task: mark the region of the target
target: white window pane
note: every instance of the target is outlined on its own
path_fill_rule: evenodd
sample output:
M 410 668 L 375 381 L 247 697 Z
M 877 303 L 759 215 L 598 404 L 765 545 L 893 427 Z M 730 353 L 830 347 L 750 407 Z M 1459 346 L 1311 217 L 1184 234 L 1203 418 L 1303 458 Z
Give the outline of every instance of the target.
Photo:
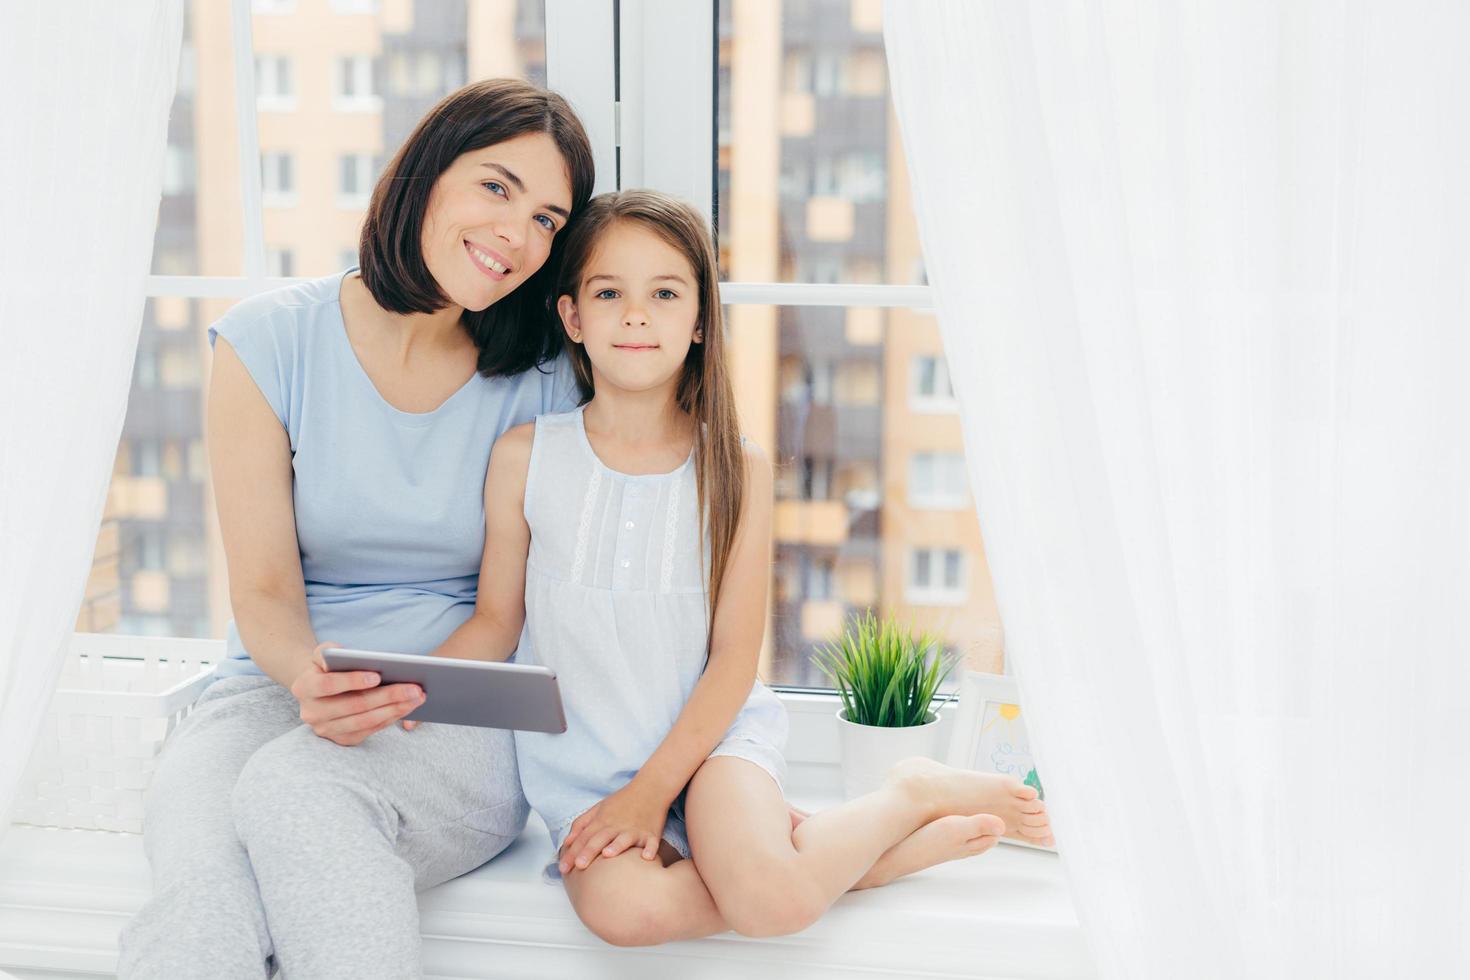
M 929 587 L 931 579 L 932 552 L 926 548 L 915 552 L 914 563 L 914 575 L 913 580 L 916 587 L 923 588 Z
M 722 274 L 730 281 L 921 284 L 922 271 L 908 190 L 886 164 L 899 150 L 900 135 L 891 109 L 881 26 L 882 4 L 868 0 L 739 4 L 733 0 L 718 0 L 716 22 L 718 55 L 715 128 L 716 208 Z M 740 176 L 732 170 L 770 160 L 778 161 L 774 172 Z M 739 208 L 730 199 L 732 181 L 742 183 Z
M 744 434 L 767 450 L 775 469 L 774 557 L 771 657 L 760 669 L 767 683 L 825 688 L 827 680 L 809 664 L 812 652 L 833 639 L 848 617 L 870 610 L 936 633 L 946 647 L 985 654 L 974 665 L 993 670 L 998 626 L 990 594 L 964 595 L 965 569 L 983 554 L 978 522 L 964 487 L 964 444 L 956 419 L 937 420 L 914 401 L 923 358 L 930 378 L 938 379 L 939 330 L 932 315 L 911 311 L 739 305 L 725 307 L 733 358 L 763 367 L 743 374 L 737 391 Z M 813 598 L 817 573 L 805 569 L 823 555 L 832 559 L 832 591 L 828 600 Z M 930 501 L 915 499 L 916 491 L 928 492 Z M 896 371 L 902 383 L 885 380 Z
M 185 22 L 175 91 L 167 123 L 168 156 L 165 163 L 164 198 L 160 205 L 149 271 L 162 275 L 238 275 L 244 270 L 238 248 L 205 248 L 200 226 L 205 221 L 197 202 L 201 193 L 209 194 L 211 221 L 228 214 L 238 229 L 240 206 L 239 162 L 233 140 L 218 140 L 210 147 L 201 146 L 196 130 L 208 104 L 208 118 L 226 120 L 231 127 L 235 118 L 228 17 L 196 17 L 193 4 L 185 4 Z M 223 100 L 210 99 L 210 91 L 201 91 L 197 67 L 200 58 L 223 58 L 226 71 L 207 75 L 212 84 L 224 90 Z M 222 156 L 228 157 L 229 179 L 219 179 L 223 172 L 216 161 Z
M 959 589 L 961 584 L 961 553 L 955 550 L 945 550 L 944 555 L 944 588 L 953 590 Z
M 302 3 L 297 0 L 252 0 L 258 93 L 293 97 L 297 105 L 289 117 L 267 98 L 258 115 L 262 191 L 294 209 L 278 226 L 267 212 L 268 270 L 308 276 L 327 275 L 358 262 L 354 238 L 361 215 L 344 214 L 337 206 L 339 156 L 366 153 L 357 173 L 362 194 L 426 110 L 469 78 L 518 77 L 545 85 L 544 0 L 445 5 L 419 0 L 383 5 L 367 0 Z M 229 614 L 223 567 L 209 558 L 219 547 L 212 542 L 202 412 L 208 350 L 203 331 L 231 305 L 229 301 L 160 297 L 145 302 L 133 382 L 113 479 L 114 504 L 99 529 L 93 577 L 77 625 L 85 630 L 221 637 Z M 169 114 L 164 183 L 150 269 L 156 274 L 227 276 L 243 275 L 239 146 L 229 16 L 196 13 L 213 5 L 187 4 L 176 90 Z M 408 92 L 378 82 L 370 55 L 347 84 L 380 100 L 376 109 L 345 115 L 331 106 L 339 86 L 338 55 L 381 51 L 406 55 L 414 84 Z M 138 603 L 162 595 L 167 602 L 157 610 Z M 350 36 L 354 53 L 333 46 Z M 140 569 L 154 577 L 136 583 Z M 424 88 L 437 69 L 438 84 Z

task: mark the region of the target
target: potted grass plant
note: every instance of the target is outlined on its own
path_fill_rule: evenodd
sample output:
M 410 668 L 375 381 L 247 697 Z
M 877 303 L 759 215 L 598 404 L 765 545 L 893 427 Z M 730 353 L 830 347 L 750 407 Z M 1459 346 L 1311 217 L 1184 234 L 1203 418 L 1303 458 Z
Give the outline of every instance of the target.
M 959 659 L 955 654 L 942 652 L 934 635 L 924 631 L 916 637 L 889 615 L 880 620 L 869 611 L 850 620 L 841 636 L 816 651 L 811 659 L 838 691 L 842 706 L 838 713 L 845 798 L 850 799 L 877 788 L 893 763 L 911 756 L 937 757 L 938 714 L 933 708 L 934 696 Z

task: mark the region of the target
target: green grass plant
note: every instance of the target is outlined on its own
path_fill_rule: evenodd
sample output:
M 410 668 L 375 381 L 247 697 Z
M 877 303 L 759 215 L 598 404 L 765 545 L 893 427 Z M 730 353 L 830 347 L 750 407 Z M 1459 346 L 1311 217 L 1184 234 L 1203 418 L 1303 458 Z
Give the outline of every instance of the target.
M 813 653 L 812 660 L 838 690 L 847 720 L 857 724 L 881 727 L 910 727 L 925 724 L 938 688 L 958 663 L 958 655 L 941 651 L 936 638 L 926 630 L 915 637 L 911 631 L 901 628 L 891 614 L 879 621 L 870 610 L 848 622 L 842 636 Z

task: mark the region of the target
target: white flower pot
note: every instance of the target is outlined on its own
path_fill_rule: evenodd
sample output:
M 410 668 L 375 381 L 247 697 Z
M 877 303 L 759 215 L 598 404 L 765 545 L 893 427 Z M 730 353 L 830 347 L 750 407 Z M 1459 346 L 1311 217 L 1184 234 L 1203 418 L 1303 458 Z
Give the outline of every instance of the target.
M 939 719 L 935 712 L 929 712 L 924 725 L 897 728 L 863 725 L 847 721 L 844 708 L 837 712 L 841 743 L 841 760 L 845 800 L 850 800 L 876 789 L 881 785 L 888 770 L 899 761 L 914 755 L 937 759 Z

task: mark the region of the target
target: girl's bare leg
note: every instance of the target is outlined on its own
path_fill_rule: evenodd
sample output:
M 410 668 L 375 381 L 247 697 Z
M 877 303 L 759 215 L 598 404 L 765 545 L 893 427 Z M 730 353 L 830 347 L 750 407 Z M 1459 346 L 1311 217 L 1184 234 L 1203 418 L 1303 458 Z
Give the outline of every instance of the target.
M 875 792 L 804 819 L 795 827 L 777 786 L 762 769 L 744 760 L 718 756 L 706 762 L 691 780 L 686 808 L 690 840 L 697 868 L 718 909 L 732 928 L 746 935 L 777 935 L 802 930 L 822 914 L 839 896 L 858 884 L 888 850 L 931 821 L 947 816 L 997 812 L 1009 830 L 1026 813 L 1045 813 L 1035 791 L 1010 778 L 953 769 L 925 760 L 911 760 L 895 768 L 885 785 Z M 1036 834 L 1050 836 L 1049 827 Z
M 974 816 L 952 815 L 939 818 L 923 826 L 884 853 L 852 888 L 858 890 L 882 886 L 902 877 L 941 864 L 985 853 L 995 845 L 1004 829 L 1003 821 L 989 814 L 979 814 Z M 793 830 L 811 814 L 788 803 Z
M 953 815 L 939 818 L 925 825 L 887 851 L 853 886 L 854 891 L 885 885 L 901 877 L 942 864 L 987 853 L 999 840 L 1005 824 L 999 818 L 989 814 Z
M 666 842 L 661 844 L 659 860 L 646 860 L 636 848 L 612 858 L 597 857 L 585 870 L 574 870 L 564 877 L 565 888 L 579 917 L 588 928 L 606 942 L 620 946 L 641 946 L 698 938 L 730 930 L 730 926 L 724 920 L 691 861 L 682 859 Z

